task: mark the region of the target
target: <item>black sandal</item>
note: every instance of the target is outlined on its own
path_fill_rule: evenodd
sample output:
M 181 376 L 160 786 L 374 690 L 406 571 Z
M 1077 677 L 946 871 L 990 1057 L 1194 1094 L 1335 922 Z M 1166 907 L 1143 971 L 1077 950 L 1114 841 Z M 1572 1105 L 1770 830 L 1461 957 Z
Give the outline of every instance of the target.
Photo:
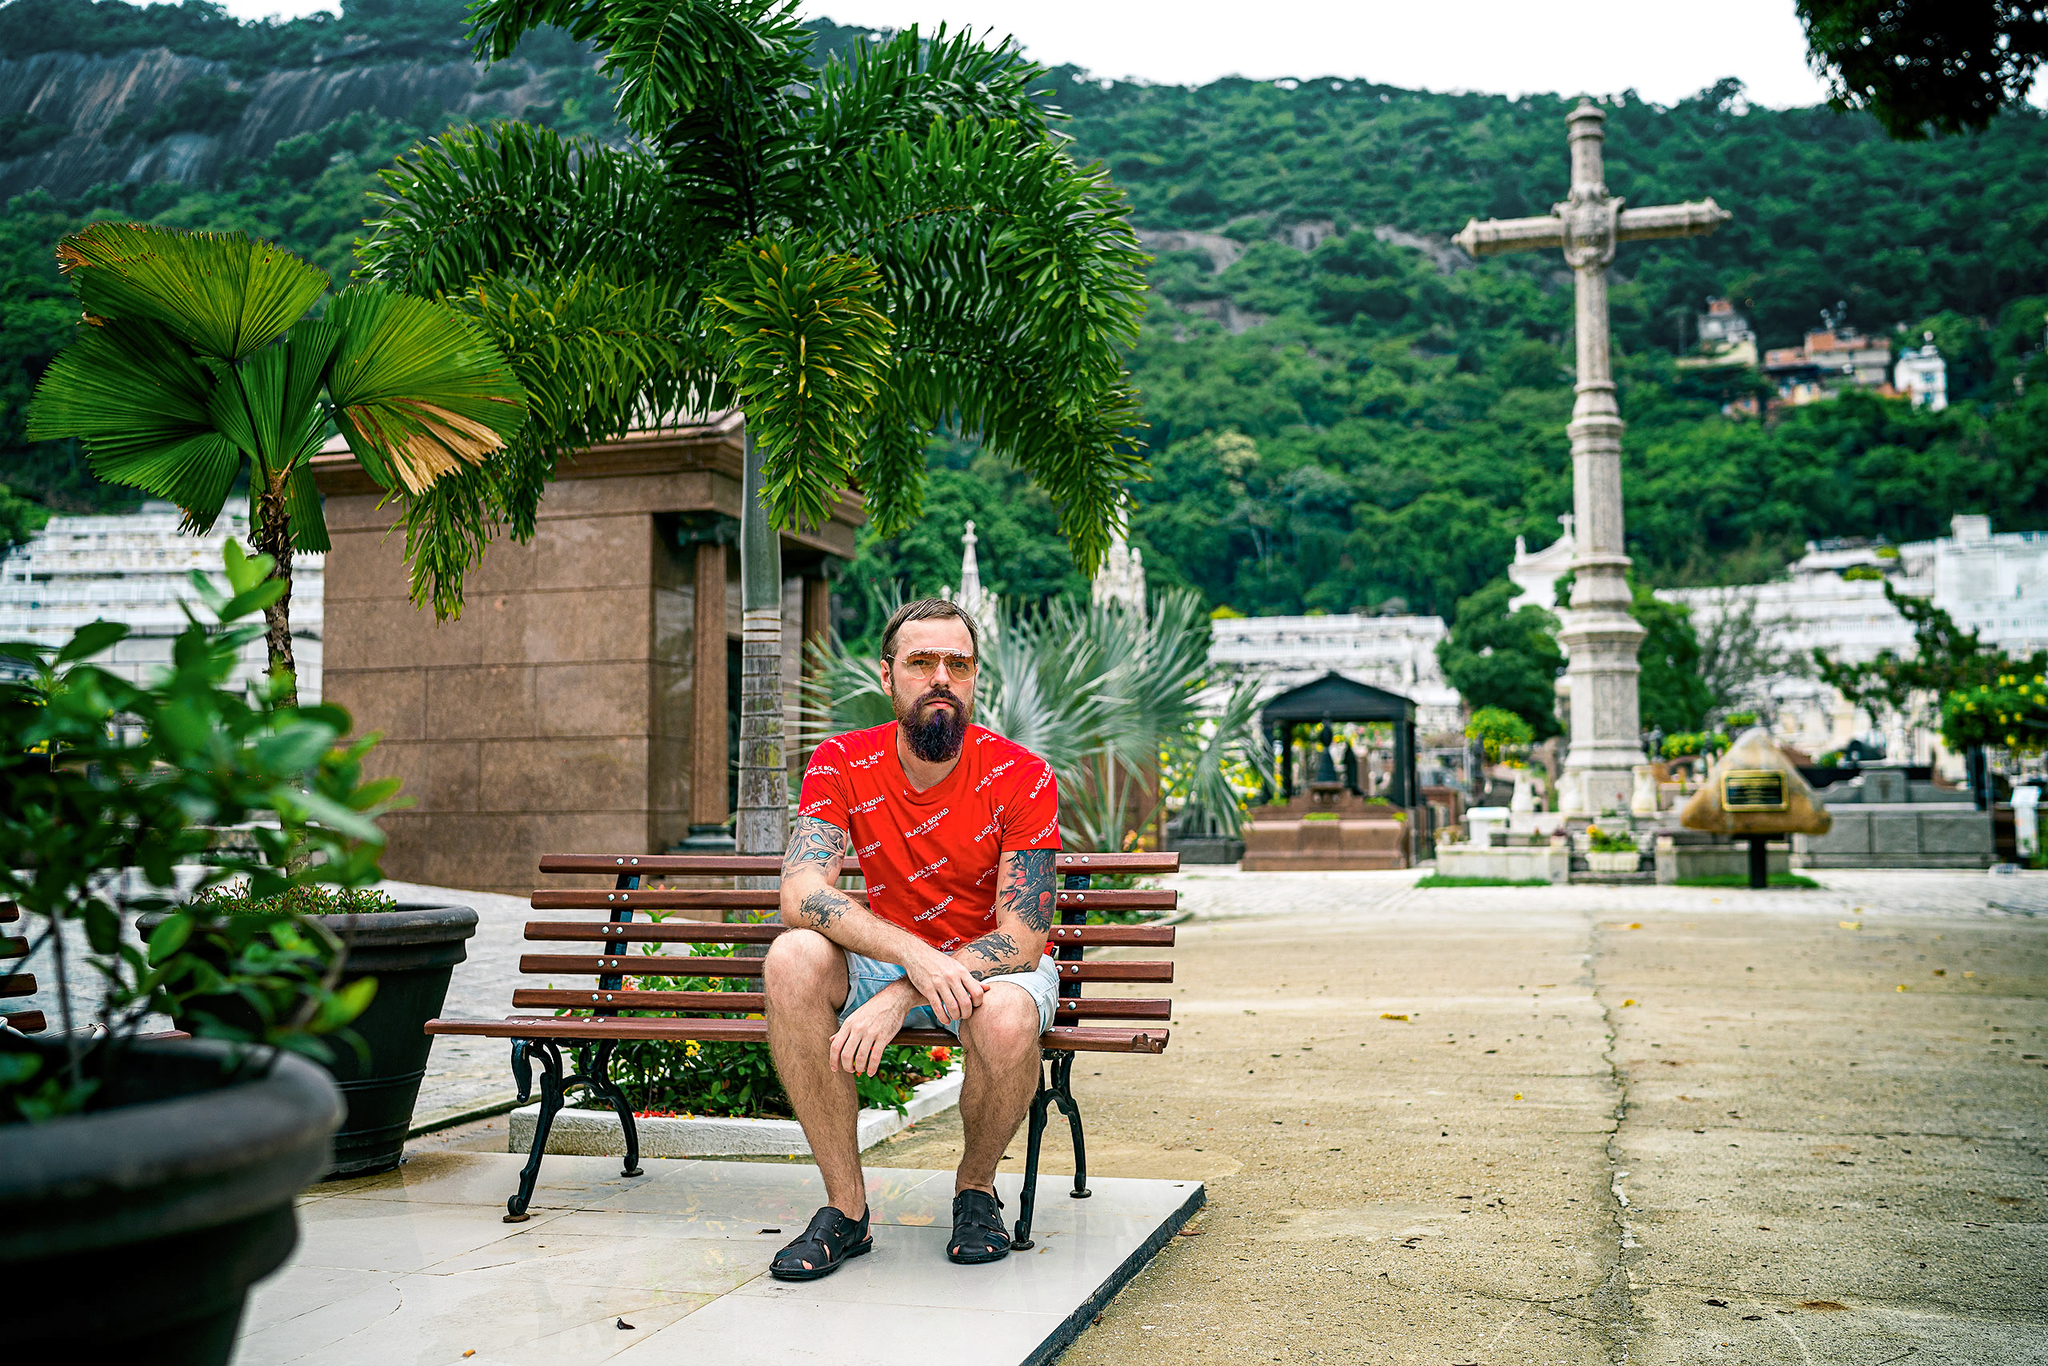
M 819 1279 L 836 1271 L 845 1259 L 872 1251 L 873 1241 L 869 1233 L 869 1216 L 866 1210 L 858 1221 L 848 1219 L 837 1207 L 825 1206 L 814 1214 L 805 1234 L 781 1249 L 771 1263 L 770 1275 L 778 1280 L 807 1281 Z
M 1002 1205 L 999 1196 L 977 1189 L 967 1189 L 956 1194 L 953 1204 L 953 1235 L 948 1254 L 951 1261 L 961 1264 L 979 1264 L 997 1261 L 1007 1256 L 1011 1249 L 1011 1239 L 1004 1226 L 1001 1213 Z

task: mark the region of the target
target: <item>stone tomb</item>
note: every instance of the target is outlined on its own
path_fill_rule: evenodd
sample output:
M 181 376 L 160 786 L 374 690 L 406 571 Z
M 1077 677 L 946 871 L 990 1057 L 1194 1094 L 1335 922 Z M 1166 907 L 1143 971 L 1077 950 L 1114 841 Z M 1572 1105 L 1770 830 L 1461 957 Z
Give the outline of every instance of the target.
M 413 605 L 396 512 L 343 449 L 324 452 L 313 462 L 334 545 L 326 558 L 325 698 L 351 710 L 359 733 L 383 732 L 368 761 L 373 776 L 399 775 L 414 806 L 382 819 L 390 841 L 382 866 L 392 879 L 525 896 L 543 852 L 664 852 L 692 835 L 716 839 L 729 814 L 740 622 L 737 534 L 741 506 L 742 428 L 736 413 L 696 425 L 635 434 L 565 461 L 541 502 L 532 541 L 497 540 L 467 577 L 463 616 L 444 623 Z M 863 513 L 858 495 L 847 494 L 823 527 L 783 539 L 785 694 L 793 723 L 803 642 L 828 631 L 830 567 L 851 557 Z

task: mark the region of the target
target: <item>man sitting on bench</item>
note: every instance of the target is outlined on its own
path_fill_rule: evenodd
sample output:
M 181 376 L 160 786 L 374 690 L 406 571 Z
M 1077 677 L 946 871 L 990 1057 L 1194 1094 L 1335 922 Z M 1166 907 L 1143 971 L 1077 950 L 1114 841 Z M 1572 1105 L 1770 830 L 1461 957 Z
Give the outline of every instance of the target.
M 978 639 L 975 621 L 950 601 L 925 598 L 898 609 L 884 631 L 879 678 L 893 700 L 896 722 L 828 739 L 812 755 L 783 866 L 780 918 L 791 928 L 774 941 L 763 968 L 773 1060 L 820 1170 L 829 1202 L 770 1265 L 779 1280 L 816 1280 L 872 1247 L 858 1142 L 855 1073 L 874 1073 L 899 1029 L 945 1027 L 962 1040 L 966 1057 L 960 1104 L 967 1148 L 957 1171 L 949 1258 L 958 1263 L 997 1262 L 1011 1250 L 993 1183 L 999 1160 L 1028 1110 L 1039 1078 L 1039 1035 L 1053 1024 L 1059 975 L 1044 947 L 1055 909 L 1055 856 L 1060 846 L 1057 783 L 1044 760 L 992 732 L 972 724 Z M 834 886 L 850 847 L 866 880 L 866 907 Z

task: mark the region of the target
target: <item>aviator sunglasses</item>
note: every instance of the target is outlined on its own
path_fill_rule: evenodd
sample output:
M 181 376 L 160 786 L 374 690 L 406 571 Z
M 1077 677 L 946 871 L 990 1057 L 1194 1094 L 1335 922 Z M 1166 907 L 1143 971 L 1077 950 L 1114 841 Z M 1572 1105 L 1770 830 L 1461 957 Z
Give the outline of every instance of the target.
M 955 651 L 920 650 L 906 655 L 894 664 L 895 668 L 917 682 L 925 682 L 934 677 L 941 665 L 945 666 L 950 678 L 962 681 L 971 681 L 975 675 L 978 661 L 973 655 Z

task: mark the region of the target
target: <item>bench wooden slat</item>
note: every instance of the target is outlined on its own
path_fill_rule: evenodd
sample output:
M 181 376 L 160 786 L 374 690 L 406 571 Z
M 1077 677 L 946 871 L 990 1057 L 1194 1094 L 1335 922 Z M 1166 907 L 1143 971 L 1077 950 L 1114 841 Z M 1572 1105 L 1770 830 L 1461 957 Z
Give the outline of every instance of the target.
M 764 959 L 633 953 L 619 956 L 522 955 L 519 966 L 522 973 L 586 975 L 737 977 L 760 977 Z
M 679 889 L 611 890 L 586 888 L 582 889 L 538 889 L 530 894 L 530 905 L 537 910 L 575 909 L 612 910 L 620 906 L 632 908 L 718 910 L 779 910 L 780 889 Z M 1099 891 L 1060 891 L 1058 905 L 1121 910 L 1175 910 L 1178 894 L 1171 890 L 1115 889 Z M 861 889 L 842 889 L 849 898 L 864 906 L 868 895 Z
M 766 1020 L 713 1020 L 685 1017 L 657 1018 L 635 1017 L 548 1017 L 511 1017 L 501 1021 L 436 1019 L 426 1022 L 425 1031 L 431 1035 L 546 1039 L 572 1043 L 605 1040 L 683 1040 L 757 1042 L 766 1040 Z M 1119 1028 L 1112 1026 L 1058 1026 L 1040 1036 L 1040 1047 L 1059 1051 L 1163 1053 L 1169 1038 L 1168 1030 Z M 943 1029 L 910 1029 L 900 1032 L 893 1042 L 900 1045 L 957 1045 L 958 1039 Z
M 28 938 L 19 936 L 0 936 L 0 958 L 9 958 L 24 957 L 29 953 L 30 945 Z
M 526 924 L 525 939 L 540 941 L 609 941 L 675 943 L 766 943 L 778 938 L 787 928 L 778 924 L 753 925 L 686 921 L 648 922 L 644 921 L 622 922 L 588 921 L 531 921 Z
M 37 981 L 33 974 L 25 973 L 17 973 L 0 979 L 0 997 L 20 997 L 34 994 L 38 991 Z
M 511 1003 L 517 1009 L 565 1008 L 759 1014 L 767 1009 L 763 992 L 694 992 L 627 990 L 610 991 L 527 988 L 516 988 Z M 1062 1023 L 1081 1018 L 1170 1020 L 1172 1001 L 1162 998 L 1102 998 L 1065 998 L 1058 1003 L 1057 1017 Z
M 522 955 L 519 966 L 522 973 L 582 976 L 631 976 L 760 977 L 763 959 L 656 954 L 627 954 L 617 956 L 547 955 Z M 1169 960 L 1112 961 L 1058 963 L 1060 979 L 1089 981 L 1172 982 L 1174 964 Z
M 10 1013 L 1 1016 L 9 1026 L 23 1033 L 43 1032 L 47 1027 L 45 1015 L 40 1009 Z
M 654 922 L 586 921 L 531 921 L 525 927 L 524 937 L 531 941 L 602 941 L 670 943 L 769 943 L 786 930 L 782 925 L 753 925 L 680 921 Z M 1054 926 L 1049 930 L 1048 943 L 1056 944 L 1172 946 L 1175 941 L 1175 927 L 1138 925 Z
M 728 876 L 736 875 L 779 876 L 781 861 L 777 855 L 619 855 L 549 854 L 541 857 L 539 868 L 543 873 L 585 873 L 663 875 Z M 1131 853 L 1059 853 L 1055 866 L 1061 874 L 1090 873 L 1165 874 L 1180 871 L 1180 853 L 1135 852 Z M 856 870 L 852 859 L 845 864 L 847 873 Z
M 18 904 L 10 900 L 0 900 L 0 923 L 12 922 L 20 918 Z

